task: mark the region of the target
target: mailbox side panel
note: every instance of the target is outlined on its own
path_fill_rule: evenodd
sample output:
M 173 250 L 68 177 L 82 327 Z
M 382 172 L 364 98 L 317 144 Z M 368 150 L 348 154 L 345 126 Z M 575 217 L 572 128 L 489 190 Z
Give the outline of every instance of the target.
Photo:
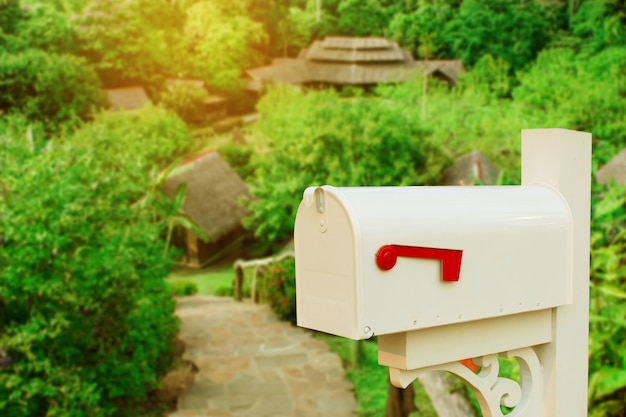
M 298 209 L 295 224 L 296 292 L 297 322 L 299 326 L 357 340 L 370 337 L 360 331 L 359 314 L 359 303 L 355 256 L 355 230 L 349 214 L 339 199 L 332 193 L 332 187 L 316 188 L 311 187 L 305 191 L 304 198 Z
M 535 311 L 571 303 L 571 217 L 566 203 L 555 190 L 539 186 L 520 187 L 375 187 L 359 189 L 338 189 L 350 203 L 360 228 L 359 280 L 362 284 L 362 320 L 379 335 Z M 391 270 L 381 270 L 376 264 L 376 252 L 386 244 L 463 251 L 458 282 L 443 282 L 442 267 L 439 260 L 399 257 Z

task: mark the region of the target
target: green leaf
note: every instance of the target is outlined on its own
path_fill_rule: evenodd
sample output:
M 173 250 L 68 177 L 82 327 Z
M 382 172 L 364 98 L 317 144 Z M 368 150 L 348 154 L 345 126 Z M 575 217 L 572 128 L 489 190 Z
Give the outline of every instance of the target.
M 605 294 L 618 298 L 626 300 L 626 291 L 623 290 L 619 288 L 609 285 L 603 285 L 598 287 L 599 291 L 600 291 Z
M 187 193 L 188 186 L 187 183 L 181 183 L 176 189 L 174 194 L 172 198 L 172 208 L 177 212 L 181 210 L 183 206 Z
M 626 201 L 626 196 L 622 187 L 615 186 L 610 188 L 609 192 L 605 196 L 605 197 L 598 202 L 595 208 L 594 217 L 599 218 L 606 216 L 615 214 L 619 210 L 623 208 Z
M 626 370 L 613 367 L 604 367 L 592 374 L 591 379 L 592 398 L 596 400 L 610 395 L 618 391 L 626 388 Z

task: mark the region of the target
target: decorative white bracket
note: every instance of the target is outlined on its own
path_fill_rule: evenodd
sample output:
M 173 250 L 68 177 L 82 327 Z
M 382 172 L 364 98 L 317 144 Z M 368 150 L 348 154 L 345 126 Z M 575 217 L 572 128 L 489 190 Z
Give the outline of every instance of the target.
M 460 362 L 453 362 L 412 370 L 403 370 L 390 368 L 390 378 L 393 385 L 405 388 L 422 374 L 431 371 L 446 371 L 455 375 L 468 384 L 474 393 L 483 411 L 483 417 L 504 417 L 499 405 L 515 409 L 506 416 L 510 417 L 535 417 L 541 415 L 541 402 L 543 395 L 542 372 L 540 363 L 535 351 L 531 346 L 502 353 L 502 357 L 516 357 L 520 366 L 520 383 L 511 379 L 499 377 L 499 364 L 498 355 L 494 354 L 488 355 L 474 359 L 474 363 L 482 368 L 476 374 Z

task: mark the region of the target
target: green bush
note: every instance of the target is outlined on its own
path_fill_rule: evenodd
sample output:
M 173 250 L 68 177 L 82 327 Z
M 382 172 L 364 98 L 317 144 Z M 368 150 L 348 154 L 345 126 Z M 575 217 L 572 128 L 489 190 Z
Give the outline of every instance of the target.
M 250 162 L 253 153 L 254 153 L 251 147 L 243 145 L 239 145 L 231 143 L 223 144 L 218 148 L 218 152 L 228 163 L 233 169 L 242 179 L 246 180 L 252 177 L 254 173 L 254 168 Z
M 254 198 L 248 204 L 252 214 L 244 220 L 244 225 L 257 236 L 271 242 L 281 241 L 289 237 L 293 231 L 293 221 L 304 189 L 310 185 L 332 184 L 336 186 L 372 186 L 429 184 L 440 174 L 439 161 L 445 160 L 440 146 L 433 146 L 427 137 L 419 119 L 413 112 L 414 102 L 402 103 L 394 97 L 360 97 L 344 101 L 333 90 L 301 92 L 282 87 L 273 89 L 260 100 L 258 107 L 261 117 L 254 127 L 254 134 L 262 151 L 251 156 L 256 175 L 248 181 Z
M 230 297 L 234 297 L 234 287 L 232 286 L 221 286 L 217 288 L 216 287 L 215 294 L 217 296 Z
M 137 415 L 138 406 L 158 384 L 158 379 L 170 366 L 174 340 L 179 323 L 173 315 L 175 305 L 164 280 L 172 265 L 162 238 L 169 201 L 151 190 L 150 172 L 156 168 L 155 161 L 166 162 L 170 139 L 178 136 L 163 113 L 158 121 L 147 113 L 130 119 L 100 120 L 66 138 L 45 142 L 27 136 L 4 118 L 0 125 L 0 160 L 0 415 L 18 417 L 61 416 L 88 417 Z M 145 130 L 143 135 L 127 135 L 133 125 Z M 150 134 L 145 131 L 156 126 L 160 129 Z
M 589 388 L 590 417 L 613 417 L 626 415 L 626 405 L 624 401 L 626 394 L 626 282 L 624 278 L 626 271 L 625 255 L 626 249 L 626 187 L 622 185 L 601 186 L 594 183 L 592 191 L 590 301 Z
M 204 89 L 196 87 L 192 85 L 182 84 L 171 87 L 161 95 L 161 103 L 165 108 L 174 112 L 182 119 L 186 122 L 190 123 L 195 122 L 201 122 L 207 118 L 206 101 L 208 98 L 208 93 Z
M 95 108 L 103 107 L 106 102 L 100 86 L 100 82 L 94 70 L 82 59 L 72 55 L 48 53 L 37 49 L 31 49 L 18 53 L 0 53 L 0 109 L 13 113 L 21 113 L 31 120 L 45 123 L 46 127 L 51 130 L 58 128 L 61 123 L 75 123 L 79 120 L 89 118 Z
M 292 257 L 287 259 L 273 263 L 261 279 L 259 285 L 259 291 L 260 299 L 268 304 L 276 314 L 279 319 L 295 323 L 296 313 L 295 270 L 295 262 Z
M 170 280 L 167 282 L 169 293 L 173 296 L 186 296 L 193 295 L 198 293 L 198 286 L 194 282 L 185 280 Z

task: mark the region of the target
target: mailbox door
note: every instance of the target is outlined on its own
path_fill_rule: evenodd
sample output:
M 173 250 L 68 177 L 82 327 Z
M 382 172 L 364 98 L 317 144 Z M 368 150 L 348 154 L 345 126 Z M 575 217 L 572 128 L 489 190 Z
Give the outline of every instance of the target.
M 322 192 L 322 188 L 310 188 L 305 191 L 304 199 L 298 210 L 295 225 L 295 232 L 297 315 L 298 325 L 304 327 L 354 339 L 364 339 L 372 334 L 361 334 L 360 311 L 358 304 L 362 298 L 361 290 L 357 277 L 355 230 L 359 226 L 350 218 L 350 214 L 334 193 Z

